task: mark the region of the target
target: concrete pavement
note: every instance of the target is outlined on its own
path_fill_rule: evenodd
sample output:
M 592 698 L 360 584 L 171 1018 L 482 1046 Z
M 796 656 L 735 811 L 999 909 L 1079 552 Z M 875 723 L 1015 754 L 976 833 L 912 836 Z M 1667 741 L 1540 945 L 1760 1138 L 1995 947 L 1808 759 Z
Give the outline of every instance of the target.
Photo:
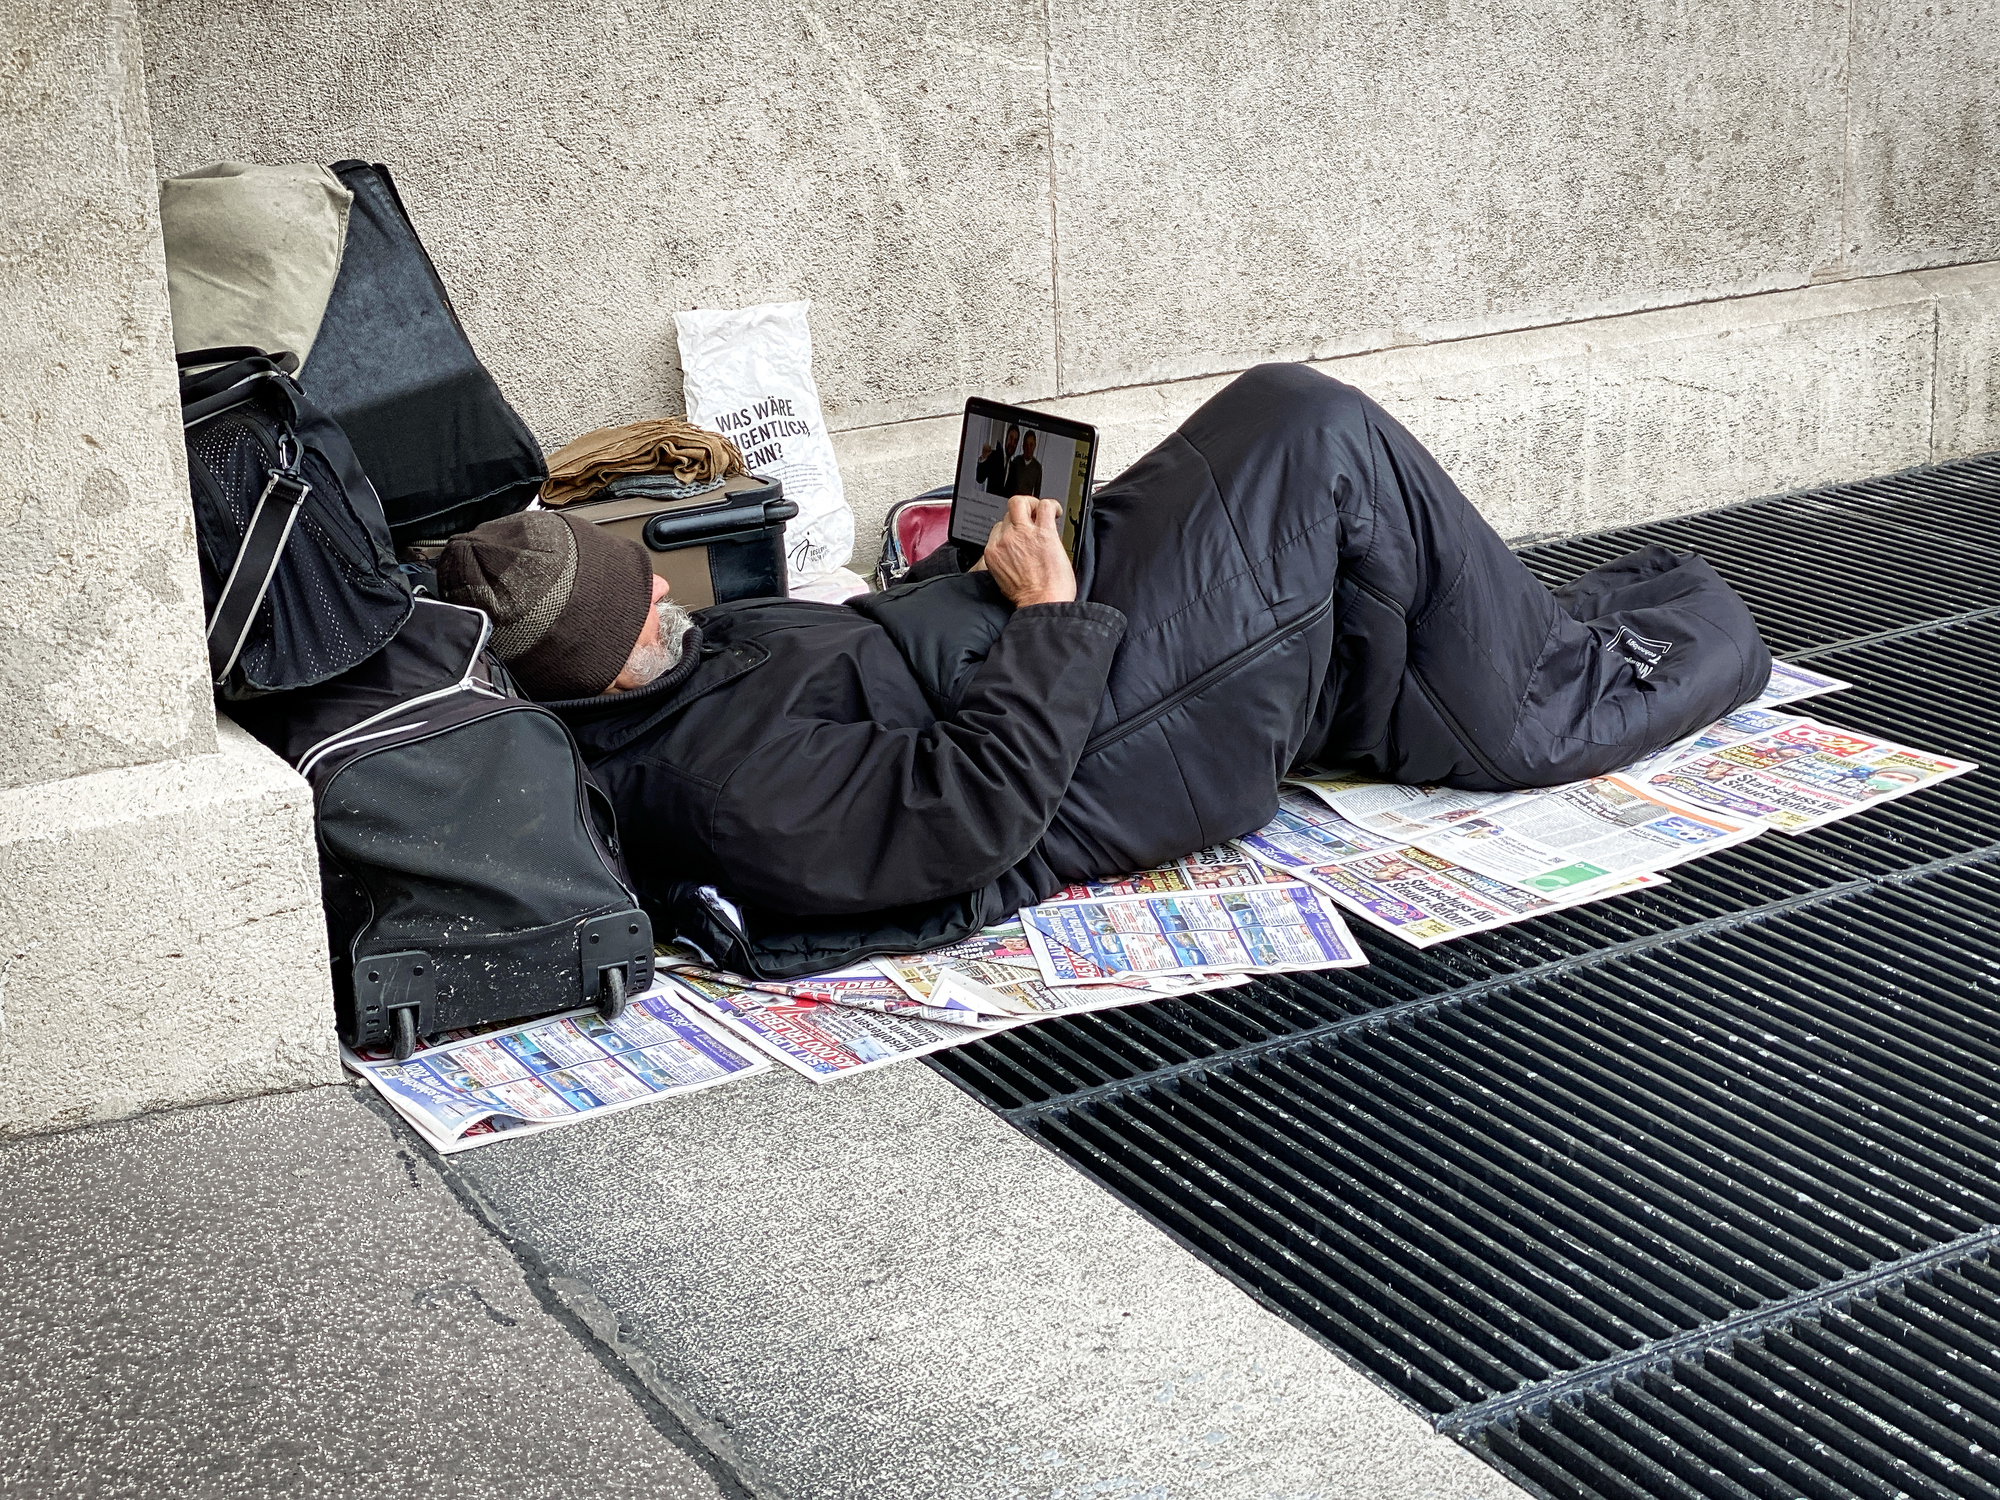
M 1521 1493 L 1320 1345 L 1269 1313 L 1131 1211 L 926 1068 L 904 1065 L 821 1087 L 780 1071 L 653 1109 L 460 1155 L 451 1167 L 507 1231 L 531 1242 L 579 1309 L 624 1329 L 627 1355 L 692 1426 L 727 1434 L 728 1458 L 758 1494 L 808 1500 L 1026 1500 L 1362 1497 L 1496 1500 Z
M 189 1110 L 0 1145 L 0 1495 L 12 1497 L 370 1497 L 715 1500 L 744 1493 L 723 1471 L 677 1444 L 669 1422 L 559 1314 L 542 1305 L 513 1255 L 462 1208 L 425 1157 L 344 1086 Z
M 822 1088 L 783 1073 L 441 1161 L 357 1089 L 338 1087 L 194 1109 L 0 1145 L 0 1494 L 11 1496 L 657 1496 L 672 1500 L 1082 1500 L 1500 1499 L 1521 1493 L 1331 1353 L 1263 1309 L 1095 1186 L 921 1066 L 902 1066 Z

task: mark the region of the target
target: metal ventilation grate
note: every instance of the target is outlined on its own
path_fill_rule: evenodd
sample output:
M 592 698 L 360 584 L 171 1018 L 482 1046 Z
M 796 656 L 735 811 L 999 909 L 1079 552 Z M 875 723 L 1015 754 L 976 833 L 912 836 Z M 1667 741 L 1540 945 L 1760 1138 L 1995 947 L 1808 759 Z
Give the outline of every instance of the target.
M 1358 928 L 1370 969 L 1276 978 L 1244 989 L 1046 1023 L 937 1057 L 934 1066 L 1136 1206 L 1275 1310 L 1324 1339 L 1531 1489 L 1557 1496 L 1993 1495 L 2000 1486 L 2000 1276 L 1986 1258 L 2000 1230 L 2000 779 L 1988 769 L 1802 838 L 1770 836 L 1675 871 L 1672 885 L 1420 952 Z M 1523 555 L 1552 584 L 1648 541 L 1702 552 L 1750 601 L 1774 649 L 1858 684 L 1823 704 L 1829 718 L 2000 767 L 2000 454 L 1535 548 Z
M 2000 1272 L 1983 1251 L 1876 1290 L 1850 1293 L 1837 1309 L 1796 1314 L 1785 1326 L 1736 1341 L 1728 1349 L 1691 1355 L 1536 1412 L 1487 1424 L 1469 1440 L 1476 1451 L 1555 1496 L 1617 1496 L 1622 1500 L 1813 1495 L 1990 1497 L 2000 1491 L 2000 1382 L 1995 1379 L 1994 1345 L 2000 1336 Z

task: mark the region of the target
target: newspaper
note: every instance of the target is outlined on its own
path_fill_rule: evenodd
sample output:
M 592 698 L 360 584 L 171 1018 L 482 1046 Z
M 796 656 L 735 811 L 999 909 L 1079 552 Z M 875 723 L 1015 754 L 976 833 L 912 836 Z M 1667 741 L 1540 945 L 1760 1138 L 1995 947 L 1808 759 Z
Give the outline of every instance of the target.
M 781 1063 L 817 1083 L 825 1083 L 992 1035 L 991 1029 L 982 1025 L 955 1024 L 794 995 L 777 995 L 706 972 L 675 967 L 665 977 L 725 1028 Z M 865 971 L 878 990 L 908 1000 L 907 994 L 878 972 Z M 864 971 L 852 970 L 818 979 L 861 977 Z
M 945 983 L 918 996 L 894 983 L 872 964 L 791 981 L 754 981 L 730 972 L 670 957 L 662 966 L 668 973 L 712 981 L 729 990 L 746 991 L 746 1003 L 764 996 L 810 1001 L 919 1020 L 987 1027 L 1002 1024 L 1016 1012 L 979 986 L 954 975 Z
M 1794 702 L 1824 693 L 1848 689 L 1851 684 L 1813 672 L 1807 668 L 1780 661 L 1774 661 L 1769 683 L 1752 706 L 1771 707 Z
M 929 1004 L 936 994 L 984 995 L 991 1006 L 1004 1007 L 1009 1014 L 1033 1020 L 1092 1011 L 1250 982 L 1242 974 L 1169 976 L 1147 979 L 1129 975 L 1123 983 L 1060 987 L 1048 983 L 1019 921 L 983 931 L 958 943 L 922 954 L 878 957 L 873 961 L 880 971 L 910 995 Z M 1269 872 L 1253 866 L 1262 881 Z
M 1263 973 L 1358 966 L 1367 963 L 1341 918 L 1322 893 L 1301 880 L 1246 888 L 1145 897 L 1130 896 L 1047 902 L 1021 912 L 1026 934 L 1046 982 L 1052 986 L 1087 986 L 1115 983 L 1128 976 L 1198 975 L 1216 971 Z
M 770 1065 L 658 984 L 633 1000 L 617 1020 L 604 1021 L 595 1010 L 576 1011 L 497 1031 L 449 1033 L 400 1064 L 385 1051 L 343 1051 L 343 1061 L 381 1094 L 434 1149 L 444 1154 L 536 1133 L 765 1071 Z
M 1415 841 L 1418 848 L 1472 871 L 1537 894 L 1557 896 L 1601 889 L 1638 875 L 1653 873 L 1756 837 L 1766 826 L 1760 819 L 1724 815 L 1668 798 L 1663 792 L 1613 775 L 1569 786 L 1547 796 L 1517 799 Z
M 1419 949 L 1635 889 L 1667 883 L 1664 876 L 1643 875 L 1604 889 L 1558 896 L 1528 892 L 1512 882 L 1497 880 L 1412 846 L 1399 845 L 1349 822 L 1303 790 L 1288 786 L 1281 790 L 1279 813 L 1272 823 L 1238 841 L 1247 852 L 1318 887 L 1347 910 Z
M 1247 887 L 1270 882 L 1270 872 L 1233 845 L 1223 843 L 1153 869 L 1068 887 L 1050 899 L 1073 900 L 1133 895 L 1151 895 Z
M 1797 719 L 1768 733 L 1689 758 L 1651 776 L 1646 784 L 1653 793 L 1709 808 L 1729 817 L 1762 819 L 1785 833 L 1799 834 L 1977 768 L 1973 763 L 1910 749 L 1885 740 L 1807 719 Z
M 1378 846 L 1405 844 L 1517 801 L 1521 793 L 1481 793 L 1431 786 L 1405 786 L 1353 777 L 1329 775 L 1300 778 L 1289 784 L 1307 788 L 1349 824 L 1376 837 Z
M 1747 740 L 1754 739 L 1801 721 L 1797 716 L 1781 713 L 1769 708 L 1752 705 L 1737 710 L 1712 724 L 1621 769 L 1618 774 L 1639 782 L 1680 762 Z

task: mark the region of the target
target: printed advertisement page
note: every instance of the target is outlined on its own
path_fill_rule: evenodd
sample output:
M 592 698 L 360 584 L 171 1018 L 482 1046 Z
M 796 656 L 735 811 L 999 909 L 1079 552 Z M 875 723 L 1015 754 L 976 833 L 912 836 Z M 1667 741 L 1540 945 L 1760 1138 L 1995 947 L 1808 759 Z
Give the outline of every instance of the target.
M 919 955 L 879 956 L 873 962 L 888 977 L 914 998 L 929 1003 L 940 990 L 979 991 L 1005 1007 L 1009 1015 L 1034 1019 L 1099 1010 L 1244 982 L 1241 976 L 1171 976 L 1150 980 L 1132 978 L 1123 983 L 1076 986 L 1048 985 L 1020 922 L 985 930 L 962 942 Z
M 1664 876 L 1646 875 L 1600 887 L 1544 895 L 1475 871 L 1412 846 L 1399 844 L 1344 819 L 1317 796 L 1290 785 L 1281 789 L 1279 812 L 1272 822 L 1237 842 L 1262 862 L 1313 883 L 1346 909 L 1419 948 L 1664 882 Z
M 1769 734 L 1693 758 L 1651 777 L 1648 784 L 1655 793 L 1714 808 L 1730 817 L 1763 819 L 1786 833 L 1798 834 L 1975 769 L 1974 763 L 1911 749 L 1860 733 L 1804 719 Z
M 1825 693 L 1848 689 L 1850 684 L 1797 665 L 1775 660 L 1768 684 L 1753 706 L 1770 707 L 1795 702 Z
M 1165 894 L 1253 886 L 1268 881 L 1268 872 L 1232 845 L 1225 844 L 1209 848 L 1154 869 L 1069 887 L 1057 893 L 1053 900 L 1075 900 L 1116 896 Z
M 679 969 L 667 978 L 728 1028 L 795 1071 L 821 1084 L 978 1039 L 991 1033 L 989 1029 L 878 1012 L 824 1001 L 767 993 Z M 903 994 L 883 976 L 875 976 L 884 985 Z
M 1617 773 L 1628 780 L 1642 783 L 1652 776 L 1686 760 L 1748 740 L 1757 738 L 1802 721 L 1798 717 L 1753 705 L 1738 710 L 1709 726 L 1623 768 Z
M 1320 799 L 1293 785 L 1281 786 L 1278 810 L 1270 823 L 1237 841 L 1244 850 L 1264 863 L 1288 870 L 1341 861 L 1395 846 L 1396 841 L 1347 820 Z
M 781 982 L 754 981 L 739 975 L 675 957 L 663 962 L 662 973 L 710 981 L 723 989 L 747 994 L 817 1002 L 911 1019 L 984 1027 L 1003 1026 L 1013 1017 L 1014 1009 L 973 983 L 956 979 L 923 996 L 914 996 L 892 981 L 872 962 L 844 970 Z
M 1727 817 L 1671 801 L 1613 775 L 1578 784 L 1552 795 L 1521 800 L 1418 841 L 1418 846 L 1455 864 L 1541 895 L 1559 895 L 1612 885 L 1638 874 L 1651 873 L 1755 837 L 1766 826 L 1760 821 Z
M 1198 974 L 1213 971 L 1271 972 L 1355 966 L 1366 963 L 1340 917 L 1321 893 L 1300 880 L 1209 893 L 1051 902 L 1022 911 L 1022 921 L 1046 982 L 1053 986 L 1102 984 L 1127 976 Z
M 446 1154 L 610 1113 L 765 1070 L 770 1064 L 657 984 L 608 1022 L 595 1011 L 578 1011 L 498 1031 L 448 1034 L 400 1064 L 383 1052 L 342 1050 L 346 1065 L 366 1079 L 438 1151 Z

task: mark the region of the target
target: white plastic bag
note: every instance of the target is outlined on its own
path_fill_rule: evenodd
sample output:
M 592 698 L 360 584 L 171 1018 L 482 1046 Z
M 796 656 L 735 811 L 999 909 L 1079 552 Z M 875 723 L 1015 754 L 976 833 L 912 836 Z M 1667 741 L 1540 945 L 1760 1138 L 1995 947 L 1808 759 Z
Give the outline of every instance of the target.
M 798 505 L 799 513 L 787 529 L 787 567 L 795 580 L 845 565 L 852 555 L 854 526 L 813 380 L 807 300 L 728 310 L 700 309 L 675 313 L 688 420 L 729 437 L 741 451 L 749 471 L 781 479 L 785 497 Z

